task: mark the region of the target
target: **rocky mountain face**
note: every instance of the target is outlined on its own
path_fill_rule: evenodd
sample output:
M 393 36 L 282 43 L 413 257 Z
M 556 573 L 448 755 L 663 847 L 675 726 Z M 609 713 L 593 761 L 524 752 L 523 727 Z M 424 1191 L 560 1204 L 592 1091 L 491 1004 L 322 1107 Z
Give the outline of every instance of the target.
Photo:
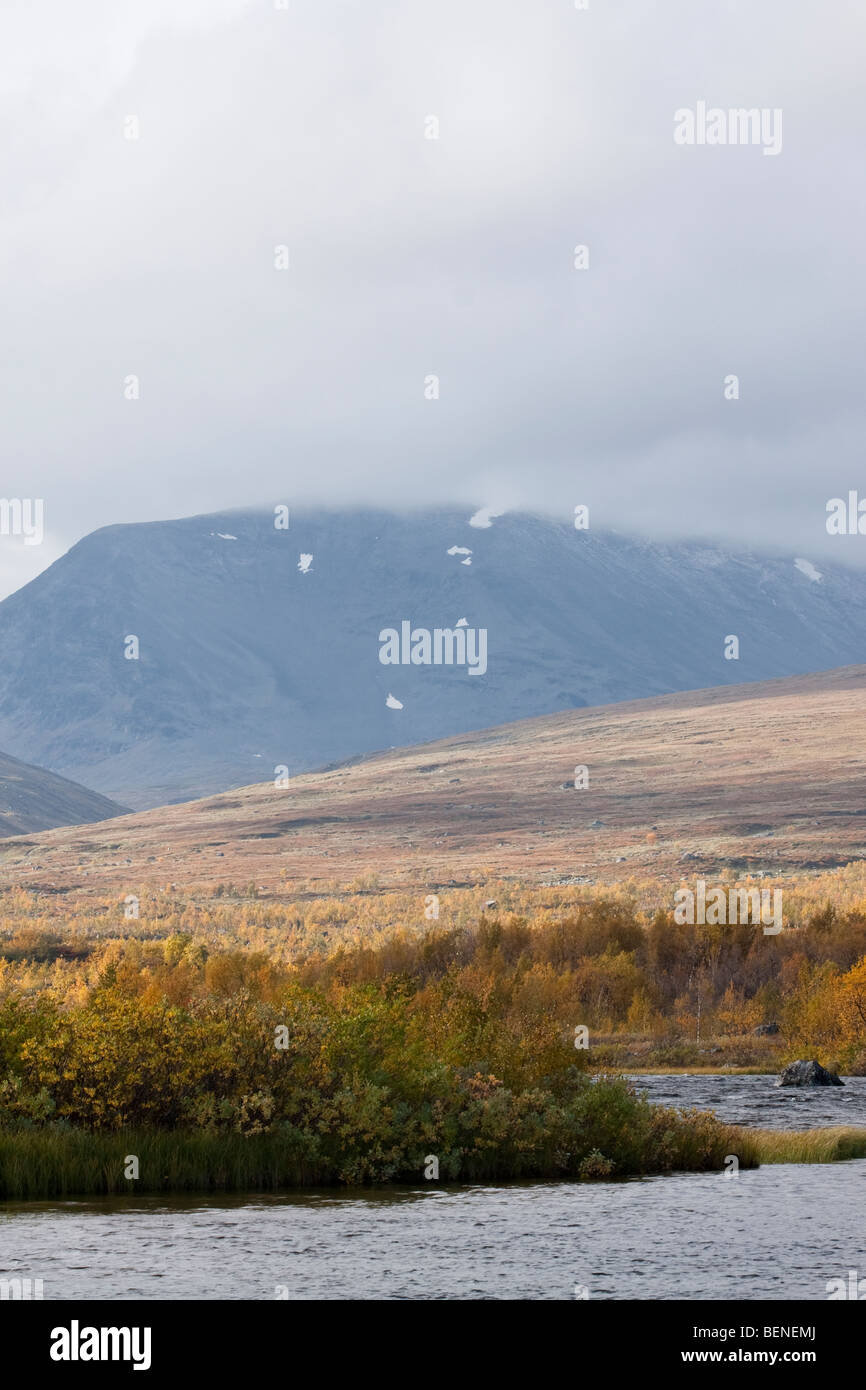
M 289 518 L 266 509 L 105 528 L 86 537 L 38 578 L 0 603 L 0 747 L 137 808 L 187 799 L 363 755 L 564 709 L 808 672 L 862 661 L 866 647 L 866 574 L 797 558 L 738 554 L 701 544 L 662 545 L 522 514 L 470 519 L 465 512 L 292 511 Z

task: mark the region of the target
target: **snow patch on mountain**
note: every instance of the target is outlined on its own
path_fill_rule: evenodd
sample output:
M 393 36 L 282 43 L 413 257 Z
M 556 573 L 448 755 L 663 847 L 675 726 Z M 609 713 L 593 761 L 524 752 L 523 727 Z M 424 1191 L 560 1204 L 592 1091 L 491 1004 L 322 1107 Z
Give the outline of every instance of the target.
M 814 582 L 821 582 L 823 577 L 822 573 L 809 561 L 798 557 L 794 562 L 796 568 L 810 580 Z

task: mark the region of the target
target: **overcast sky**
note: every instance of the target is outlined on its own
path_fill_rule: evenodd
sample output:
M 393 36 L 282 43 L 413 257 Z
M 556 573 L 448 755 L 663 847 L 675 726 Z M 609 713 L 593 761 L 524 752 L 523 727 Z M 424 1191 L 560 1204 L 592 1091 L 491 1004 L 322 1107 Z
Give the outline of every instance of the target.
M 46 537 L 41 547 L 0 535 L 0 594 L 25 582 L 88 531 L 102 525 L 274 502 L 491 505 L 572 515 L 576 502 L 590 504 L 592 524 L 662 536 L 715 537 L 861 563 L 866 539 L 826 536 L 826 500 L 866 486 L 864 390 L 864 6 L 799 0 L 590 0 L 587 12 L 561 0 L 287 0 L 67 0 L 4 0 L 0 17 L 0 236 L 2 497 L 44 498 Z M 673 141 L 675 110 L 708 106 L 782 109 L 782 152 L 765 156 L 760 145 L 682 146 Z M 574 269 L 575 245 L 589 246 L 589 269 Z M 289 270 L 275 269 L 275 246 L 289 246 Z M 425 400 L 425 377 L 439 376 L 439 400 Z M 727 375 L 739 376 L 739 400 L 724 399 Z M 124 399 L 128 376 L 140 378 L 140 400 Z

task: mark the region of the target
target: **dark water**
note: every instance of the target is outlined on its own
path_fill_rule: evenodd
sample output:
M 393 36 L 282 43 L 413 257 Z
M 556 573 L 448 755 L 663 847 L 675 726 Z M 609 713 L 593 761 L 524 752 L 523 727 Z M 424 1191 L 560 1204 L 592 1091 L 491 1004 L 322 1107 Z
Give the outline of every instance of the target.
M 802 1130 L 837 1125 L 847 1125 L 866 1128 L 866 1077 L 845 1077 L 842 1087 L 776 1087 L 774 1076 L 756 1075 L 640 1075 L 631 1078 L 637 1089 L 645 1092 L 653 1102 L 680 1107 L 687 1105 L 714 1111 L 720 1119 L 757 1128 Z
M 310 1190 L 269 1198 L 111 1199 L 0 1205 L 0 1276 L 43 1279 L 45 1298 L 142 1299 L 358 1299 L 574 1299 L 580 1286 L 600 1299 L 827 1299 L 826 1283 L 854 1269 L 866 1277 L 866 1225 L 862 1217 L 866 1187 L 865 1160 L 833 1165 L 774 1165 L 728 1178 L 720 1174 L 681 1174 L 616 1183 L 571 1184 L 527 1183 L 451 1188 L 427 1186 L 359 1192 Z M 862 1082 L 831 1093 L 771 1093 L 772 1077 L 640 1077 L 654 1100 L 714 1107 L 724 1118 L 780 1127 L 866 1122 L 866 1087 Z

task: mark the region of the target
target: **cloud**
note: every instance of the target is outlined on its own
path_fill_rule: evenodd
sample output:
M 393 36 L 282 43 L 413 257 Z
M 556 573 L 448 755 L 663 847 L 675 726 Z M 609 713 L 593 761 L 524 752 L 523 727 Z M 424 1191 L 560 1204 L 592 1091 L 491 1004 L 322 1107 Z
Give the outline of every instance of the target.
M 861 561 L 859 546 L 825 534 L 824 502 L 859 484 L 865 420 L 859 366 L 864 297 L 859 169 L 866 113 L 858 63 L 866 22 L 853 6 L 827 17 L 803 0 L 738 1 L 709 9 L 674 0 L 662 9 L 641 0 L 577 11 L 563 0 L 447 0 L 361 7 L 343 0 L 291 5 L 193 0 L 84 0 L 77 4 L 7 5 L 0 21 L 0 169 L 8 195 L 0 237 L 0 284 L 7 330 L 0 368 L 5 496 L 43 496 L 50 533 L 64 546 L 98 525 L 276 503 L 499 505 L 572 517 L 576 503 L 590 505 L 591 523 L 662 536 L 702 536 Z M 701 102 L 784 110 L 784 149 L 771 160 L 753 148 L 677 147 L 673 112 Z M 30 577 L 3 552 L 0 581 Z M 740 399 L 724 400 L 723 380 L 738 375 Z M 123 398 L 129 374 L 140 378 L 140 400 Z M 439 376 L 439 399 L 425 398 L 426 376 Z M 588 268 L 574 269 L 575 246 L 588 247 Z M 276 269 L 276 247 L 288 247 L 288 270 Z M 138 119 L 139 139 L 124 138 L 128 117 Z

